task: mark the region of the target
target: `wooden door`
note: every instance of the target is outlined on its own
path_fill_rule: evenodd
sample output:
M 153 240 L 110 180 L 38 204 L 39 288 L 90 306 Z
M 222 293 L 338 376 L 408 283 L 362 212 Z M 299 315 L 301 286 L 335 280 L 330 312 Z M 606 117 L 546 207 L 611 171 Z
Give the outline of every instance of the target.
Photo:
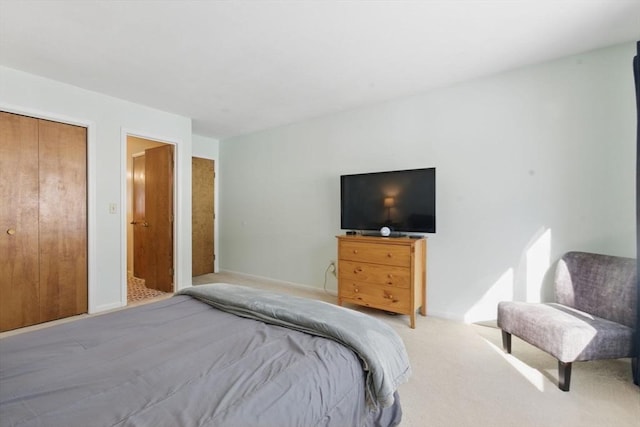
M 168 144 L 160 147 L 145 150 L 145 194 L 146 240 L 148 244 L 145 249 L 146 265 L 145 285 L 150 288 L 166 292 L 173 292 L 173 146 Z
M 0 218 L 0 331 L 7 330 L 87 312 L 87 235 L 86 128 L 0 112 Z
M 40 316 L 42 322 L 87 312 L 87 216 L 86 147 L 87 135 L 86 128 L 43 120 L 39 120 L 39 196 Z
M 38 248 L 38 119 L 7 113 L 0 111 L 0 332 L 33 324 L 39 323 L 39 302 L 38 283 L 39 279 Z
M 214 161 L 208 159 L 193 157 L 192 160 L 192 275 L 195 276 L 214 272 Z
M 133 193 L 133 216 L 132 220 L 133 230 L 133 273 L 135 277 L 144 279 L 146 275 L 145 234 L 146 230 L 145 203 L 145 155 L 138 155 L 133 157 L 133 165 L 132 169 L 133 183 L 132 187 Z

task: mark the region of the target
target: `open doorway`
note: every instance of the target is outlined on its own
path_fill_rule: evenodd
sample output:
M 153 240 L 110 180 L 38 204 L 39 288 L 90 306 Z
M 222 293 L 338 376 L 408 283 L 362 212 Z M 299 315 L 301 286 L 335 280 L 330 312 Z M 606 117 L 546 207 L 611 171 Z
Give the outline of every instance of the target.
M 127 304 L 165 295 L 174 291 L 174 185 L 174 145 L 128 135 L 127 142 Z

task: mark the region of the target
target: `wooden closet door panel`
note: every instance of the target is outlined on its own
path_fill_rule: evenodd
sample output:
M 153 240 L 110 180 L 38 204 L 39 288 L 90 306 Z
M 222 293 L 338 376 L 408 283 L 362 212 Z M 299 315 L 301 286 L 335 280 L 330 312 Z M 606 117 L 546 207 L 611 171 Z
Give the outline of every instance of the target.
M 87 200 L 86 147 L 87 135 L 86 128 L 43 120 L 39 120 L 39 167 L 40 209 L 39 213 L 40 277 L 40 306 L 41 322 L 87 312 Z
M 38 280 L 39 276 L 38 257 L 38 123 L 36 119 L 0 111 L 0 332 L 34 324 L 39 322 L 39 309 Z
M 214 272 L 214 161 L 202 158 L 192 157 L 192 277 Z

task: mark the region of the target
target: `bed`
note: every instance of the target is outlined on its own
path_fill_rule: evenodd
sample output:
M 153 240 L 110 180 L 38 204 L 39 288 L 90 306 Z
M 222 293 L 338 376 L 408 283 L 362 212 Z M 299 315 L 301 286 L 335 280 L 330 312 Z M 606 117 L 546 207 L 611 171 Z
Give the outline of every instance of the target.
M 7 337 L 0 340 L 0 426 L 155 426 L 214 426 L 221 427 L 278 426 L 394 426 L 399 424 L 402 413 L 396 386 L 408 379 L 410 369 L 402 341 L 386 324 L 361 313 L 317 301 L 285 296 L 233 285 L 213 284 L 194 287 L 165 300 Z

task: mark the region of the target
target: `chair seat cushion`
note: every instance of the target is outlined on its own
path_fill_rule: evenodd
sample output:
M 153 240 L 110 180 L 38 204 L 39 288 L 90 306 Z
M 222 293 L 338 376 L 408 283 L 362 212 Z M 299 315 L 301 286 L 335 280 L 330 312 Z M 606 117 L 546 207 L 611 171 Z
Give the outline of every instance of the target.
M 630 357 L 634 356 L 633 351 L 633 331 L 630 327 L 608 320 L 556 303 L 536 303 L 514 302 L 500 302 L 498 306 L 498 326 L 504 331 L 514 335 L 550 354 L 564 363 L 578 361 Z

